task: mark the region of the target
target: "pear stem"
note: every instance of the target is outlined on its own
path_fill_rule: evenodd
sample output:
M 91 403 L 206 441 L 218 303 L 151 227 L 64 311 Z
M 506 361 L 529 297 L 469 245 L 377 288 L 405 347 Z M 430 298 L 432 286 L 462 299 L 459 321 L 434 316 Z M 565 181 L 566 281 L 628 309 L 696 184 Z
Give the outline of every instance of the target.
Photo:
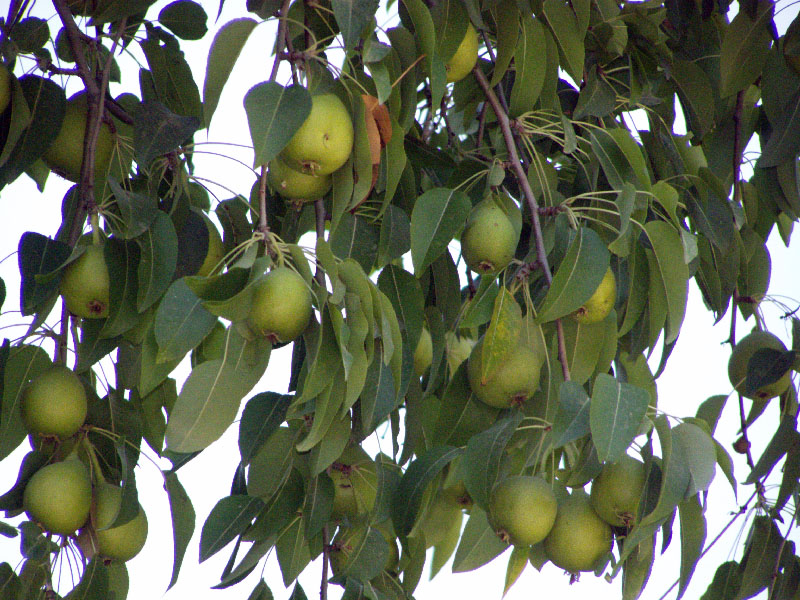
M 478 63 L 473 69 L 473 73 L 479 85 L 483 91 L 496 116 L 499 125 L 509 154 L 511 168 L 522 191 L 529 209 L 532 225 L 532 235 L 536 250 L 538 260 L 548 285 L 552 284 L 552 277 L 544 244 L 538 205 L 517 151 L 517 146 L 512 133 L 508 116 L 491 87 Z M 558 342 L 558 355 L 565 381 L 569 381 L 570 377 L 563 326 L 560 319 L 555 320 Z

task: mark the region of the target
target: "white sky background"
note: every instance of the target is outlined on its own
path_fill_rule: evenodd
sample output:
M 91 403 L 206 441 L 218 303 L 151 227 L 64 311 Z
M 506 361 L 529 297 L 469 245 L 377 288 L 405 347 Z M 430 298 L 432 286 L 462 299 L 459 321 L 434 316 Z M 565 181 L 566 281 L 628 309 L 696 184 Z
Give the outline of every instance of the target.
M 197 516 L 195 535 L 188 548 L 178 584 L 164 596 L 172 568 L 172 537 L 169 510 L 159 471 L 147 459 L 141 459 L 136 475 L 141 502 L 148 515 L 151 533 L 141 554 L 128 563 L 131 582 L 129 598 L 244 600 L 262 575 L 277 599 L 288 598 L 290 591 L 284 589 L 274 552 L 245 581 L 226 590 L 212 590 L 228 558 L 232 545 L 199 566 L 197 562 L 199 535 L 203 522 L 217 501 L 229 493 L 231 480 L 239 458 L 237 446 L 238 425 L 234 424 L 223 438 L 177 472 L 193 503 Z M 727 338 L 730 316 L 713 328 L 713 315 L 704 307 L 699 291 L 692 280 L 686 318 L 676 348 L 658 384 L 659 408 L 672 416 L 693 416 L 699 404 L 711 395 L 731 393 L 726 370 L 729 349 L 720 344 Z M 274 21 L 260 25 L 251 36 L 224 91 L 209 132 L 198 132 L 196 141 L 251 143 L 242 99 L 249 88 L 267 79 L 272 65 L 271 50 L 275 32 Z M 60 223 L 60 202 L 69 185 L 52 174 L 42 195 L 25 175 L 0 193 L 0 238 L 5 241 L 0 257 L 13 252 L 22 233 L 30 230 L 53 236 Z M 587 598 L 611 599 L 620 597 L 621 576 L 610 583 L 585 573 L 579 583 L 570 586 L 568 577 L 550 563 L 539 574 L 529 565 L 506 598 L 520 600 L 544 594 L 566 600 Z M 427 570 L 414 596 L 419 600 L 447 598 L 501 598 L 508 552 L 471 574 L 451 574 L 447 565 L 433 581 L 427 581 Z M 794 310 L 800 297 L 800 243 L 787 250 L 775 232 L 768 243 L 773 263 L 770 293 Z M 740 519 L 699 565 L 685 598 L 698 598 L 705 590 L 718 563 L 741 557 L 744 519 Z M 201 90 L 209 46 L 218 27 L 244 14 L 244 0 L 228 1 L 218 22 L 213 24 L 219 2 L 204 1 L 212 32 L 198 42 L 180 42 Z M 224 157 L 195 153 L 196 173 L 247 196 L 254 177 L 245 167 Z M 720 470 L 709 492 L 708 541 L 715 537 L 739 506 Z M 657 556 L 654 571 L 642 598 L 658 600 L 679 573 L 679 530 L 677 519 L 672 544 L 664 557 Z M 15 253 L 0 264 L 0 274 L 8 290 L 0 325 L 9 326 L 19 322 L 18 305 L 19 276 Z M 737 478 L 742 481 L 748 472 L 744 460 L 732 452 L 731 445 L 738 436 L 738 410 L 735 397 L 730 397 L 715 437 L 735 456 Z M 260 390 L 285 391 L 288 381 L 290 350 L 286 348 L 273 352 L 265 377 L 247 399 Z M 754 457 L 759 457 L 777 422 L 777 405 L 775 401 L 750 431 Z M 770 329 L 790 345 L 789 323 L 780 319 L 785 310 L 767 299 L 762 305 Z M 0 463 L 0 494 L 13 484 L 28 444 Z M 318 597 L 322 561 L 315 561 L 299 578 L 310 599 Z M 112 95 L 139 88 L 133 62 L 123 57 L 123 85 L 111 84 Z M 19 566 L 19 539 L 0 538 L 0 560 Z M 234 154 L 246 164 L 252 164 L 252 152 L 227 146 L 199 146 L 200 150 Z M 49 18 L 55 13 L 49 2 L 39 1 L 33 14 Z M 755 325 L 752 320 L 737 323 L 737 338 Z M 13 339 L 25 332 L 20 328 L 2 330 L 2 335 Z M 792 7 L 781 15 L 784 29 L 797 11 Z M 740 486 L 739 500 L 744 501 L 752 492 L 752 486 Z M 159 0 L 147 13 L 153 18 L 167 2 Z M 211 187 L 221 200 L 232 196 L 223 189 Z M 342 589 L 330 586 L 330 598 L 338 598 Z M 185 362 L 180 369 L 179 381 L 189 373 Z M 50 29 L 54 36 L 60 27 L 54 18 Z M 380 9 L 377 21 L 386 23 L 385 11 Z M 34 70 L 31 61 L 21 64 L 26 71 Z M 72 80 L 67 95 L 80 87 Z M 790 538 L 800 543 L 796 530 Z M 380 443 L 385 449 L 390 443 L 388 439 Z M 650 363 L 657 366 L 657 354 Z

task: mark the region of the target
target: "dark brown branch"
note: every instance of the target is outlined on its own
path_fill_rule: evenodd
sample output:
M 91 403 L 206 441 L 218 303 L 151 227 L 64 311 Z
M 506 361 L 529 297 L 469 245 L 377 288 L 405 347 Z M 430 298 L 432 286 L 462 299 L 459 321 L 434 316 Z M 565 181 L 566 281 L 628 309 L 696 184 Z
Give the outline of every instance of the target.
M 328 528 L 327 525 L 323 527 L 322 535 L 323 558 L 321 584 L 320 587 L 320 600 L 327 600 L 327 583 L 328 577 L 329 555 L 329 539 Z
M 501 105 L 479 65 L 473 68 L 473 73 L 479 85 L 483 91 L 496 116 L 499 125 L 509 154 L 510 166 L 514 173 L 529 209 L 532 226 L 532 235 L 536 250 L 537 257 L 548 285 L 552 284 L 552 278 L 545 249 L 539 213 L 539 207 L 519 157 L 515 140 L 512 133 L 508 116 Z M 570 380 L 565 341 L 563 330 L 560 320 L 556 320 L 558 344 L 558 354 L 565 380 Z
M 259 202 L 259 220 L 258 231 L 262 233 L 265 237 L 265 243 L 266 241 L 266 235 L 269 231 L 267 215 L 266 200 L 267 176 L 267 166 L 262 164 L 260 173 L 258 198 Z

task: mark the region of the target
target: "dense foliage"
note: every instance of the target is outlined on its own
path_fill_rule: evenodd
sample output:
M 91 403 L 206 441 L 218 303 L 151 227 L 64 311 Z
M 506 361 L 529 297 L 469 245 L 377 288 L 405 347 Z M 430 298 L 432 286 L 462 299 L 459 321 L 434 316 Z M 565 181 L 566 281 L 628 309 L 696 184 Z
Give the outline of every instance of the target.
M 201 561 L 236 542 L 219 587 L 235 586 L 274 549 L 287 587 L 316 557 L 347 598 L 399 599 L 412 597 L 431 547 L 434 573 L 453 557 L 453 572 L 479 568 L 508 550 L 507 589 L 529 563 L 538 569 L 549 560 L 576 576 L 583 570 L 620 579 L 623 599 L 639 598 L 662 549 L 670 544 L 675 520 L 680 525 L 680 598 L 706 546 L 706 492 L 717 471 L 729 480 L 751 518 L 743 549 L 718 568 L 704 599 L 797 598 L 800 562 L 789 536 L 797 517 L 800 470 L 797 393 L 792 373 L 800 367 L 800 321 L 793 317 L 793 350 L 767 332 L 736 332 L 736 313 L 763 331 L 760 305 L 771 279 L 767 236 L 779 235 L 787 245 L 800 211 L 800 17 L 780 36 L 771 1 L 676 0 L 401 0 L 391 29 L 377 26 L 378 0 L 247 0 L 247 13 L 208 32 L 207 12 L 193 0 L 176 0 L 154 14 L 153 1 L 53 0 L 53 20 L 30 16 L 31 0 L 12 0 L 0 37 L 0 189 L 28 176 L 43 190 L 51 171 L 76 183 L 63 198 L 61 228 L 50 237 L 29 231 L 18 242 L 20 308 L 29 332 L 1 346 L 0 460 L 25 443 L 32 446 L 0 506 L 16 524 L 0 523 L 0 534 L 21 536 L 21 560 L 0 564 L 0 597 L 125 598 L 129 587 L 125 564 L 144 544 L 147 507 L 139 504 L 133 467 L 149 453 L 171 461 L 163 476 L 174 523 L 174 585 L 196 524 L 191 500 L 180 483 L 181 468 L 238 421 L 240 460 L 231 488 L 201 526 Z M 213 206 L 194 161 L 194 136 L 210 125 L 230 73 L 261 20 L 279 22 L 270 72 L 242 98 L 252 139 L 253 179 Z M 690 285 L 696 285 L 716 321 L 731 318 L 731 393 L 710 398 L 693 414 L 668 416 L 658 409 L 657 382 L 681 333 Z M 259 389 L 273 347 L 293 342 L 290 390 Z M 781 404 L 772 439 L 761 456 L 752 456 L 747 430 L 771 402 Z M 214 35 L 202 87 L 191 75 L 180 42 Z M 741 439 L 716 441 L 715 428 L 725 407 L 741 416 Z M 50 574 L 63 553 L 80 574 L 74 591 Z M 389 432 L 392 447 L 374 457 L 361 447 L 377 430 Z M 139 81 L 116 64 L 124 52 L 140 57 Z M 746 456 L 750 472 L 733 474 L 731 448 Z M 63 79 L 80 80 L 83 92 L 67 99 Z M 179 382 L 173 370 L 191 354 L 191 373 Z M 112 98 L 108 82 L 120 82 L 127 92 Z M 262 580 L 250 595 L 272 598 Z

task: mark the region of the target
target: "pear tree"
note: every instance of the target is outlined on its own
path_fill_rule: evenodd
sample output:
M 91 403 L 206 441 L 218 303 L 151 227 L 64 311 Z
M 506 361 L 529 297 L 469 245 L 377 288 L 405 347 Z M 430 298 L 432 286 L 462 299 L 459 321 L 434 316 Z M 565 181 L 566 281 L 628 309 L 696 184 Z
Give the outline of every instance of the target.
M 321 598 L 413 599 L 427 564 L 439 578 L 502 563 L 505 591 L 548 570 L 566 573 L 563 585 L 604 577 L 624 600 L 663 594 L 650 578 L 668 553 L 680 560 L 671 597 L 793 599 L 800 595 L 800 560 L 795 543 L 800 487 L 797 375 L 800 365 L 798 302 L 771 288 L 768 240 L 788 246 L 800 211 L 800 16 L 786 1 L 450 0 L 323 0 L 171 1 L 11 0 L 0 24 L 0 192 L 4 210 L 50 212 L 60 226 L 3 240 L 19 265 L 20 290 L 0 286 L 4 340 L 0 348 L 0 464 L 20 473 L 0 491 L 0 535 L 21 538 L 18 556 L 0 556 L 0 596 L 17 599 L 139 597 L 126 565 L 147 555 L 154 519 L 133 468 L 158 470 L 173 529 L 171 589 L 188 561 L 228 553 L 217 588 L 241 587 L 241 598 L 307 597 L 297 578 L 315 572 Z M 660 407 L 658 388 L 673 351 L 680 355 L 690 288 L 698 291 L 727 355 L 730 384 L 675 411 Z M 229 431 L 238 437 L 234 481 L 207 481 L 217 505 L 199 520 L 182 482 L 183 468 L 201 453 L 216 454 Z M 743 532 L 721 565 L 706 556 L 720 538 L 708 517 L 727 513 Z M 264 375 L 273 356 L 286 345 L 289 388 L 275 389 Z M 217 182 L 200 157 L 209 152 L 247 174 Z M 253 82 L 242 98 L 223 93 L 242 64 Z M 245 146 L 218 125 L 223 113 L 248 125 Z M 204 70 L 189 67 L 193 43 L 209 47 Z M 248 41 L 269 35 L 270 58 L 250 52 Z M 709 492 L 714 478 L 735 493 L 734 505 Z M 282 581 L 256 576 L 276 556 Z M 43 198 L 20 198 L 15 190 L 32 181 Z M 769 329 L 766 314 L 778 312 L 786 327 Z M 701 568 L 709 583 L 687 590 Z M 717 426 L 733 418 L 737 433 Z

